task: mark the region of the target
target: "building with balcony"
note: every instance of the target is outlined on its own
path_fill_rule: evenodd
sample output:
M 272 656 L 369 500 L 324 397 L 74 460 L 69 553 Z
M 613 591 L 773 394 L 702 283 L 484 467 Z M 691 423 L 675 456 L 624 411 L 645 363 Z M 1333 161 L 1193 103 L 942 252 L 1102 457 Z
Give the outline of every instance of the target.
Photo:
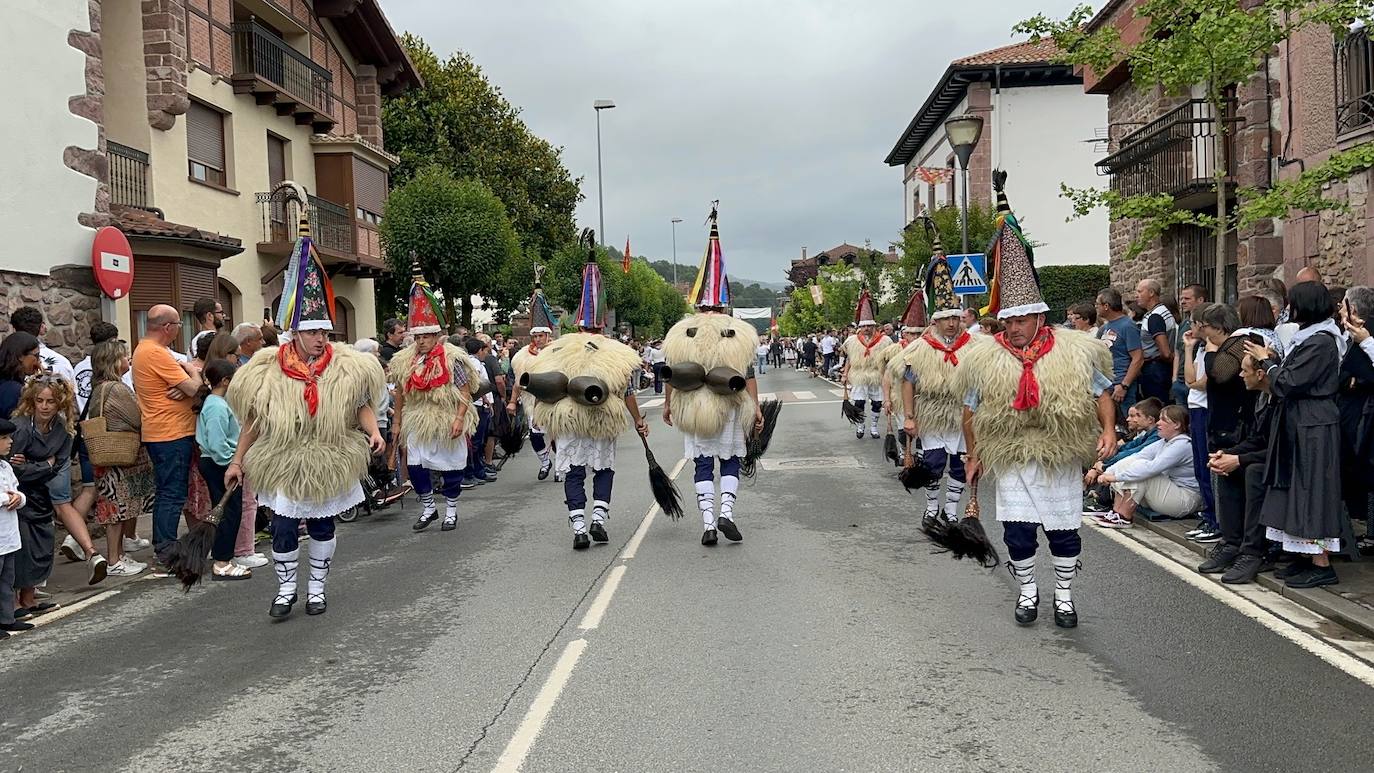
M 957 59 L 945 70 L 886 158 L 886 164 L 903 168 L 903 225 L 911 223 L 919 214 L 961 202 L 962 182 L 953 151 L 945 137 L 944 124 L 950 117 L 971 112 L 984 118 L 981 138 L 969 161 L 969 202 L 993 206 L 992 171 L 1001 167 L 1009 172 L 1008 196 L 1028 235 L 1037 245 L 1037 259 L 1044 264 L 1106 263 L 1108 255 L 1108 218 L 1100 212 L 1066 223 L 1073 211 L 1070 202 L 1059 195 L 1061 182 L 1079 188 L 1102 184 L 1093 169 L 1095 139 L 1106 118 L 1106 99 L 1082 92 L 1082 78 L 1069 66 L 1054 62 L 1054 45 L 1048 41 L 1034 44 L 1022 42 Z M 982 250 L 985 245 L 970 245 L 971 250 Z M 959 245 L 945 245 L 952 253 Z
M 39 10 L 20 10 L 7 31 L 29 56 L 16 58 L 23 71 L 4 86 L 6 101 L 40 118 L 22 129 L 22 146 L 8 149 L 30 169 L 29 191 L 14 190 L 13 223 L 42 223 L 48 236 L 26 236 L 24 247 L 0 251 L 0 270 L 38 288 L 27 295 L 57 292 L 45 286 L 60 278 L 80 296 L 83 317 L 61 344 L 79 350 L 90 323 L 102 316 L 118 324 L 130 340 L 142 335 L 149 307 L 168 302 L 188 315 L 196 299 L 218 297 L 232 321 L 257 321 L 272 313 L 280 296 L 286 258 L 295 235 L 301 205 L 280 195 L 286 181 L 304 186 L 322 259 L 334 278 L 342 339 L 375 334 L 374 279 L 385 270 L 377 231 L 395 158 L 383 149 L 381 95 L 417 86 L 420 79 L 375 0 L 54 0 Z M 123 229 L 134 250 L 135 280 L 130 294 L 103 309 L 89 278 L 91 229 L 108 223 Z M 61 233 L 60 248 L 34 249 Z
M 1113 189 L 1125 194 L 1170 194 L 1180 209 L 1216 212 L 1214 176 L 1220 165 L 1227 207 L 1234 205 L 1238 188 L 1263 188 L 1325 161 L 1332 153 L 1374 139 L 1374 51 L 1367 29 L 1357 26 L 1340 41 L 1326 29 L 1305 29 L 1265 56 L 1260 68 L 1230 95 L 1221 120 L 1226 130 L 1218 144 L 1212 110 L 1200 93 L 1178 97 L 1132 82 L 1128 63 L 1119 63 L 1104 73 L 1083 73 L 1085 91 L 1108 98 L 1109 154 L 1096 162 Z M 1374 239 L 1370 239 L 1369 172 L 1364 171 L 1330 187 L 1323 194 L 1348 205 L 1348 211 L 1295 212 L 1284 218 L 1267 219 L 1230 233 L 1226 246 L 1223 288 L 1215 288 L 1216 245 L 1212 231 L 1187 225 L 1173 227 L 1134 258 L 1126 256 L 1140 225 L 1126 219 L 1111 223 L 1112 284 L 1130 291 L 1141 277 L 1159 278 L 1171 292 L 1191 282 L 1207 287 L 1212 297 L 1230 300 L 1263 287 L 1270 278 L 1291 279 L 1303 265 L 1318 267 L 1331 287 L 1374 282 Z M 1110 0 L 1087 25 L 1092 29 L 1114 24 L 1127 46 L 1139 42 L 1147 21 L 1134 15 L 1139 0 Z

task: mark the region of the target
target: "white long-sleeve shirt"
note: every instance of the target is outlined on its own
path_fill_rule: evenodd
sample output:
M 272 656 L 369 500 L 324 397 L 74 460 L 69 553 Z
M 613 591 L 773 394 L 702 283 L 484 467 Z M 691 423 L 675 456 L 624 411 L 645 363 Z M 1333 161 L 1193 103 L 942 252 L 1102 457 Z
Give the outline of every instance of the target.
M 13 471 L 8 462 L 0 460 L 0 555 L 6 555 L 20 549 L 21 541 L 18 526 L 17 510 L 9 509 L 3 506 L 10 493 L 19 493 L 20 508 L 24 507 L 25 497 L 19 490 L 18 483 Z
M 1186 435 L 1179 435 L 1169 440 L 1161 439 L 1147 446 L 1133 456 L 1114 473 L 1119 482 L 1138 482 L 1164 474 L 1176 485 L 1194 492 L 1200 491 L 1194 471 L 1191 439 Z

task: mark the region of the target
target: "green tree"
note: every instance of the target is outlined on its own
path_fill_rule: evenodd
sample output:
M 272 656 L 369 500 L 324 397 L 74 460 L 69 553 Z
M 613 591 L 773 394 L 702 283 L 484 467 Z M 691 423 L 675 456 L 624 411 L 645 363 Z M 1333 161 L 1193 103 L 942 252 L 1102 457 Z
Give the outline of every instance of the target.
M 534 258 L 549 255 L 575 238 L 574 209 L 581 199 L 580 178 L 573 178 L 563 164 L 561 149 L 534 135 L 520 118 L 520 110 L 510 104 L 467 53 L 457 51 L 442 61 L 419 36 L 405 34 L 402 41 L 425 85 L 384 100 L 383 119 L 387 148 L 402 160 L 392 175 L 393 186 L 401 185 L 429 164 L 440 164 L 455 177 L 480 180 L 501 200 L 524 253 Z M 493 300 L 508 311 L 513 299 L 527 298 L 532 286 L 532 271 L 503 276 L 505 293 Z
M 686 300 L 643 259 L 632 259 L 629 273 L 623 272 L 622 253 L 614 247 L 597 247 L 597 256 L 608 305 L 615 310 L 618 323 L 630 325 L 637 337 L 659 337 L 687 312 Z M 580 301 L 582 272 L 586 257 L 586 250 L 577 244 L 568 244 L 558 250 L 550 257 L 544 277 L 545 292 L 552 303 L 574 311 Z
M 482 183 L 468 179 L 455 179 L 446 168 L 431 166 L 420 170 L 406 183 L 392 191 L 387 201 L 381 228 L 381 237 L 393 277 L 410 277 L 411 255 L 415 256 L 428 279 L 445 300 L 448 321 L 470 326 L 473 308 L 472 294 L 491 296 L 500 292 L 498 277 L 503 266 L 520 255 L 519 244 L 501 201 Z M 455 315 L 455 302 L 462 315 Z
M 780 334 L 794 336 L 831 328 L 839 328 L 851 323 L 861 288 L 861 281 L 848 266 L 828 266 L 820 269 L 814 284 L 820 287 L 822 295 L 822 303 L 818 305 L 814 301 L 809 287 L 795 288 L 778 321 Z
M 1062 53 L 1059 60 L 1103 73 L 1124 60 L 1138 85 L 1161 87 L 1169 95 L 1184 96 L 1199 86 L 1210 108 L 1216 160 L 1227 158 L 1228 134 L 1233 130 L 1225 104 L 1229 93 L 1256 73 L 1266 55 L 1299 29 L 1313 26 L 1329 28 L 1339 39 L 1352 19 L 1370 17 L 1371 0 L 1266 0 L 1261 3 L 1242 3 L 1235 0 L 1142 0 L 1133 9 L 1134 18 L 1146 20 L 1138 43 L 1124 43 L 1118 28 L 1107 23 L 1089 31 L 1085 25 L 1092 15 L 1091 7 L 1083 4 L 1059 21 L 1041 14 L 1016 24 L 1013 31 L 1030 35 L 1033 43 L 1051 37 Z M 1227 164 L 1215 163 L 1212 180 L 1216 199 L 1214 214 L 1177 210 L 1169 194 L 1124 196 L 1110 190 L 1061 188 L 1079 216 L 1099 207 L 1107 207 L 1112 219 L 1139 218 L 1142 230 L 1129 252 L 1133 256 L 1173 225 L 1192 224 L 1213 230 L 1216 244 L 1215 287 L 1223 287 L 1227 234 L 1238 224 L 1237 211 L 1228 211 L 1225 183 Z
M 917 284 L 923 281 L 926 269 L 934 252 L 931 238 L 923 222 L 919 220 L 911 223 L 903 230 L 899 244 L 901 260 L 892 270 L 892 280 L 898 291 L 896 300 L 884 305 L 880 311 L 887 318 L 895 318 L 900 316 Z M 971 202 L 969 209 L 969 237 L 970 251 L 985 253 L 995 233 L 997 211 L 994 206 Z M 962 234 L 959 208 L 949 204 L 936 210 L 929 216 L 945 254 L 957 254 L 961 248 Z M 977 303 L 982 296 L 975 296 L 971 302 Z
M 1051 265 L 1036 267 L 1043 297 L 1050 310 L 1046 315 L 1051 324 L 1065 321 L 1067 308 L 1076 303 L 1093 301 L 1100 290 L 1110 285 L 1109 267 L 1104 265 Z

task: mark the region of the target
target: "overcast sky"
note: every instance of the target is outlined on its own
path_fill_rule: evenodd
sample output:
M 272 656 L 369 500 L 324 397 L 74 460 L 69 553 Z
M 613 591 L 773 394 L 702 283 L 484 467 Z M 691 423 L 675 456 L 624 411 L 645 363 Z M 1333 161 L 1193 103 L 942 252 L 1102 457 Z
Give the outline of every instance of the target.
M 419 33 L 441 57 L 459 48 L 468 52 L 515 106 L 535 133 L 564 148 L 564 161 L 574 176 L 582 176 L 585 199 L 577 213 L 579 227 L 597 227 L 596 125 L 592 101 L 614 99 L 617 108 L 601 113 L 607 242 L 622 248 L 628 234 L 634 254 L 665 259 L 672 257 L 671 218 L 676 217 L 678 263 L 695 268 L 706 243 L 703 222 L 712 199 L 719 199 L 723 251 L 731 277 L 780 282 L 787 264 L 806 246 L 812 254 L 843 242 L 885 248 L 903 226 L 901 171 L 882 162 L 952 59 L 1014 42 L 1010 26 L 1037 11 L 1064 16 L 1079 0 L 870 0 L 783 2 L 779 0 L 506 0 L 497 3 L 444 0 L 382 0 L 395 30 Z

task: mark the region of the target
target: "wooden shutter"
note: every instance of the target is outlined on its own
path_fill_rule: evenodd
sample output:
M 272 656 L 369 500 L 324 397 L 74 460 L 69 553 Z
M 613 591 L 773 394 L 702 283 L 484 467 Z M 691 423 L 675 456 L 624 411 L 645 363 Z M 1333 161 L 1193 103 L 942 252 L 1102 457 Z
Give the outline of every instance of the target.
M 184 311 L 190 311 L 199 299 L 217 299 L 219 294 L 216 273 L 214 269 L 209 266 L 182 261 L 177 266 L 179 308 Z
M 274 188 L 279 183 L 286 179 L 285 160 L 286 142 L 278 137 L 268 134 L 267 139 L 267 152 L 269 183 L 269 187 Z
M 378 215 L 382 214 L 384 202 L 387 194 L 387 171 L 354 157 L 353 164 L 355 203 L 356 207 Z
M 220 113 L 200 103 L 192 101 L 186 116 L 186 121 L 189 159 L 217 170 L 225 170 L 225 156 L 223 126 L 223 118 Z
M 146 310 L 158 304 L 172 304 L 175 284 L 174 266 L 168 259 L 139 256 L 138 261 L 138 269 L 135 280 L 129 294 L 131 310 Z

